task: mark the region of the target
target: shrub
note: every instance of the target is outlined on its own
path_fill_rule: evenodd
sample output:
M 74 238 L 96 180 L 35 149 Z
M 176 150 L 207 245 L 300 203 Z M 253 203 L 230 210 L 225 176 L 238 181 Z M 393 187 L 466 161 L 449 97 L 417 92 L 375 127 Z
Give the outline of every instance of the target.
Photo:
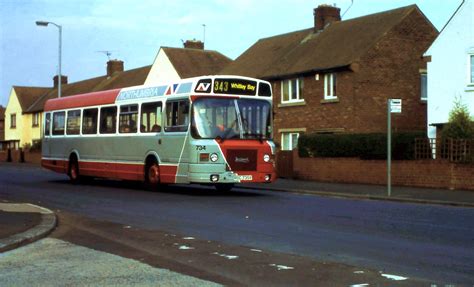
M 41 151 L 42 149 L 42 141 L 40 140 L 33 140 L 33 144 L 31 145 L 31 149 L 29 150 L 34 151 Z
M 454 107 L 450 112 L 449 118 L 449 122 L 445 126 L 442 131 L 442 138 L 445 139 L 451 138 L 456 139 L 474 139 L 474 124 L 470 116 L 468 108 L 465 104 L 462 103 L 460 99 L 456 99 L 454 103 Z
M 358 157 L 362 159 L 387 159 L 387 135 L 382 133 L 372 133 L 370 134 L 311 134 L 299 136 L 298 147 L 300 157 Z M 398 160 L 409 160 L 414 159 L 415 138 L 426 137 L 426 132 L 406 132 L 402 133 L 394 133 L 392 136 L 392 158 Z

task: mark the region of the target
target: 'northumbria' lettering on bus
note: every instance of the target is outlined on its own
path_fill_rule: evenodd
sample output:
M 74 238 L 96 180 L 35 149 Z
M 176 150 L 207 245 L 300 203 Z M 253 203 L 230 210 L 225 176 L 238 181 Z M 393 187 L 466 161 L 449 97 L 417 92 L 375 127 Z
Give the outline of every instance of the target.
M 167 86 L 161 86 L 157 87 L 153 87 L 142 89 L 123 91 L 122 90 L 117 98 L 117 101 L 121 101 L 128 100 L 146 98 L 158 96 L 162 96 L 165 94 Z
M 249 84 L 245 85 L 240 83 L 231 83 L 231 88 L 235 89 L 239 89 L 244 91 L 248 90 L 253 91 L 255 91 L 256 86 Z

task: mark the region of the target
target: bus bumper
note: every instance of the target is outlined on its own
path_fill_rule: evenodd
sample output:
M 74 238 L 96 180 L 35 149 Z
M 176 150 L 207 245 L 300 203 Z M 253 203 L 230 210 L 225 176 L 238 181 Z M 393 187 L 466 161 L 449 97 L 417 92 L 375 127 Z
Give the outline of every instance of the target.
M 225 171 L 225 165 L 220 168 L 215 168 L 219 165 L 215 165 L 211 168 L 215 170 L 203 169 L 203 165 L 199 165 L 201 172 L 196 168 L 195 170 L 190 164 L 189 178 L 191 183 L 204 183 L 208 184 L 223 183 L 270 183 L 276 181 L 276 173 L 272 169 L 267 171 L 240 171 L 242 172 L 234 171 Z M 209 171 L 203 174 L 202 170 L 207 170 Z

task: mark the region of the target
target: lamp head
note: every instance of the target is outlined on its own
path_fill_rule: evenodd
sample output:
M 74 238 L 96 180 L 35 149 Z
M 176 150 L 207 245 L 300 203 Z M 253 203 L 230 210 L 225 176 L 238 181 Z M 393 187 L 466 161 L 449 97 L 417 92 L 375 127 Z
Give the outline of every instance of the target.
M 49 22 L 45 21 L 36 21 L 36 25 L 39 26 L 48 26 Z

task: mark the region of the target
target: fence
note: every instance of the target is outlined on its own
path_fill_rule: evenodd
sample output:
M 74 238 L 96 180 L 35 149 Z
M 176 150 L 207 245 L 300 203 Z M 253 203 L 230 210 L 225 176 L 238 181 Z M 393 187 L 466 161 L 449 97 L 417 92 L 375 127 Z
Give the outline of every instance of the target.
M 455 163 L 472 163 L 474 160 L 474 140 L 470 139 L 452 139 L 438 140 L 434 138 L 420 138 L 415 140 L 415 159 L 439 159 L 448 160 Z

